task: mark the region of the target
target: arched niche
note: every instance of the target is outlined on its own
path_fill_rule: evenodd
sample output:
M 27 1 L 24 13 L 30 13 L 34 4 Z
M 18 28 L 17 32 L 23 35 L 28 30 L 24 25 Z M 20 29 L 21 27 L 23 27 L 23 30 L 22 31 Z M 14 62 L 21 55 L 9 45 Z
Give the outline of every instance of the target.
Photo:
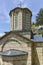
M 9 39 L 11 40 L 7 40 L 2 46 L 2 50 L 0 51 L 5 51 L 10 49 L 14 49 L 21 50 L 23 47 L 21 43 L 17 40 Z

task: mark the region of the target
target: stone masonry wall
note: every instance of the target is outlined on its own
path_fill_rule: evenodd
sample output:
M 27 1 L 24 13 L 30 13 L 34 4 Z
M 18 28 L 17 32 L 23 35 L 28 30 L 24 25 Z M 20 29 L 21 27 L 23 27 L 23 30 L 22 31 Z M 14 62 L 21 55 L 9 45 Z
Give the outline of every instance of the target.
M 33 65 L 43 65 L 43 43 L 34 43 L 33 52 Z
M 16 49 L 16 50 L 24 51 L 28 53 L 27 64 L 26 65 L 31 65 L 32 64 L 32 61 L 31 61 L 32 58 L 31 58 L 31 51 L 32 49 L 31 46 L 33 45 L 30 42 L 25 40 L 25 42 L 24 41 L 21 41 L 22 39 L 14 35 L 9 36 L 11 35 L 7 36 L 5 39 L 3 39 L 3 41 L 0 41 L 0 44 L 2 44 L 0 47 L 1 47 L 1 51 L 5 51 L 10 49 Z M 2 57 L 0 57 L 1 60 L 0 61 L 1 64 L 4 62 L 2 61 Z M 14 37 L 11 37 L 11 36 L 14 36 Z M 10 40 L 10 39 L 12 39 Z M 9 41 L 8 41 L 9 40 Z M 3 44 L 2 43 L 3 43 Z M 2 63 L 1 62 L 2 62 Z

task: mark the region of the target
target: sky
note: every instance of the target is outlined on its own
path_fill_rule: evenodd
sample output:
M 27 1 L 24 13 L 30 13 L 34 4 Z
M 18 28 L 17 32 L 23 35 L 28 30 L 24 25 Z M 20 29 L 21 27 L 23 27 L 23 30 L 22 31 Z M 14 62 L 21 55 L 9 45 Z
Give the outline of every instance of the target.
M 43 8 L 43 0 L 0 0 L 0 36 L 4 34 L 4 32 L 10 31 L 10 19 L 9 14 L 10 10 L 14 9 L 15 7 L 19 7 L 20 5 L 19 6 L 20 1 L 25 4 L 22 5 L 23 9 L 24 8 L 26 7 L 32 11 L 32 22 L 35 22 L 36 20 L 36 16 L 40 9 L 41 8 Z

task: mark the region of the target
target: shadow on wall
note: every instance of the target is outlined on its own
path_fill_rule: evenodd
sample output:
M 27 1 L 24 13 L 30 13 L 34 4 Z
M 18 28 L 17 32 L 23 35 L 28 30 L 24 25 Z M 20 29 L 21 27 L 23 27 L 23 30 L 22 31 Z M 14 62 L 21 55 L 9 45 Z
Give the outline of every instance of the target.
M 27 55 L 24 55 L 12 56 L 7 57 L 9 56 L 2 56 L 3 65 L 27 65 L 27 63 L 28 55 L 26 54 Z
M 38 47 L 35 47 L 35 44 L 33 48 L 32 51 L 33 49 L 33 54 L 32 65 L 40 65 L 40 64 L 37 51 L 36 48 Z

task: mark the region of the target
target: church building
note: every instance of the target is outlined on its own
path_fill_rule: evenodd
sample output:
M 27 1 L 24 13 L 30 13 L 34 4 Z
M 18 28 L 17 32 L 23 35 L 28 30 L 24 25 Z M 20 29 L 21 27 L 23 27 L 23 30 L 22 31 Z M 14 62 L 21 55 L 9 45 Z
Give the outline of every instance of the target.
M 13 10 L 11 10 L 9 14 L 10 18 L 10 31 L 5 33 L 5 35 L 0 38 L 0 65 L 43 65 L 43 36 L 39 35 L 33 35 L 31 28 L 31 24 L 32 12 L 27 8 L 23 8 L 18 7 L 14 8 Z

